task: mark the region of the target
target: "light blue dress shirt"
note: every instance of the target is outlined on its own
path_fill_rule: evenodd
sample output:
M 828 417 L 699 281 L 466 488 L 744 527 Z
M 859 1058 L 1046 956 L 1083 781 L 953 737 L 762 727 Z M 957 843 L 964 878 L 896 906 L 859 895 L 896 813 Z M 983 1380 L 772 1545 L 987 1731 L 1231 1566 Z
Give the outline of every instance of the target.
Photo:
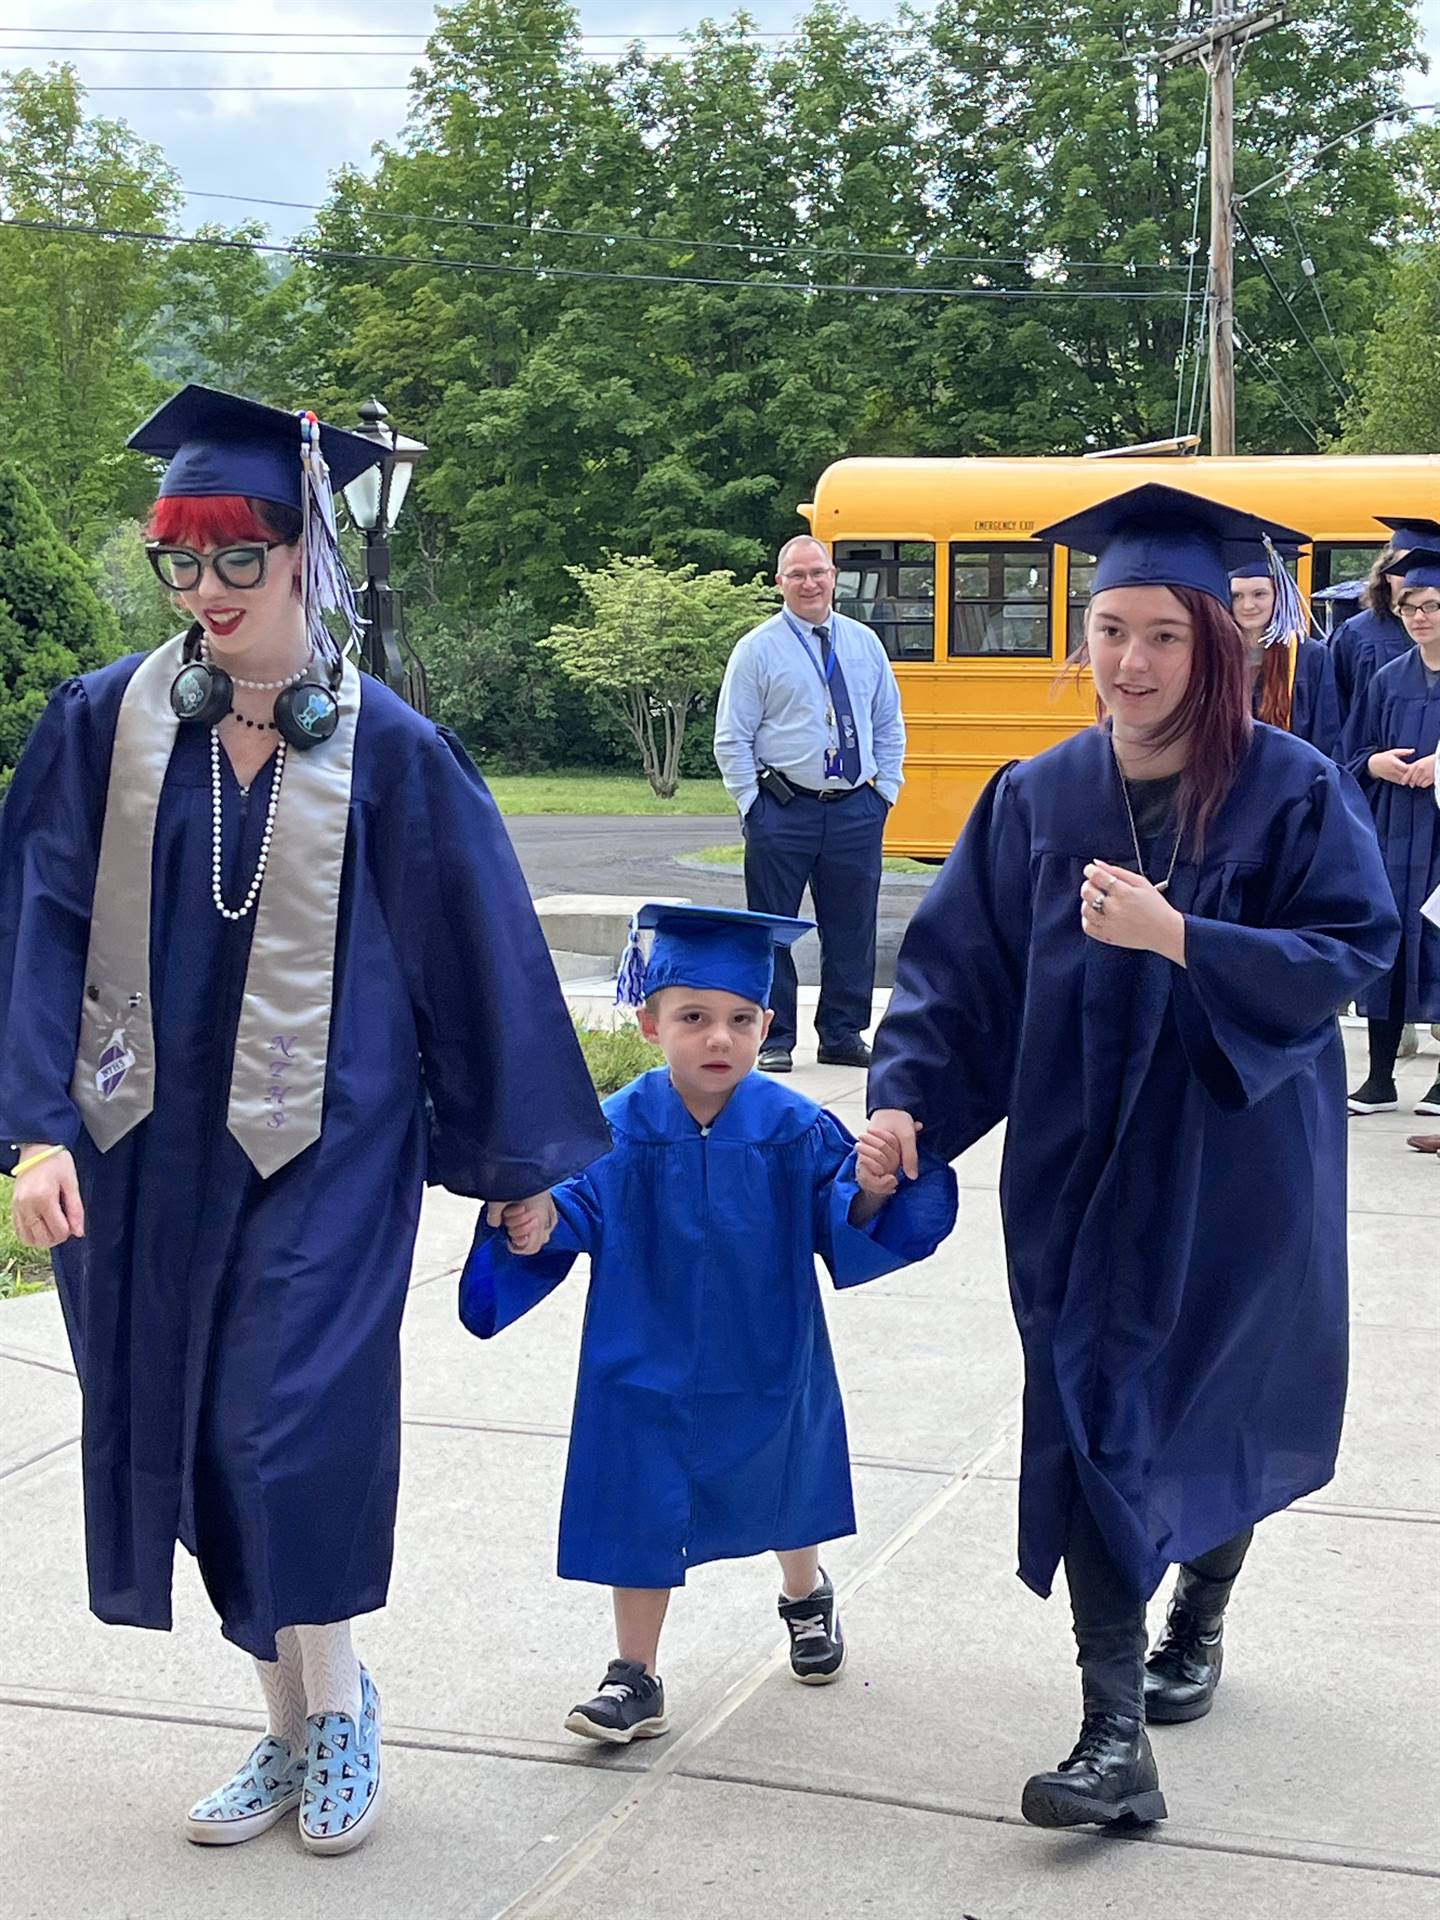
M 824 779 L 824 751 L 835 737 L 825 718 L 828 696 L 817 668 L 819 647 L 805 624 L 782 611 L 747 633 L 731 653 L 717 703 L 714 750 L 721 776 L 743 819 L 758 796 L 757 768 L 770 766 L 797 785 L 816 791 L 839 784 Z M 892 806 L 903 782 L 905 735 L 898 688 L 888 657 L 871 628 L 832 611 L 825 622 L 851 698 L 861 762 L 861 784 L 872 781 Z

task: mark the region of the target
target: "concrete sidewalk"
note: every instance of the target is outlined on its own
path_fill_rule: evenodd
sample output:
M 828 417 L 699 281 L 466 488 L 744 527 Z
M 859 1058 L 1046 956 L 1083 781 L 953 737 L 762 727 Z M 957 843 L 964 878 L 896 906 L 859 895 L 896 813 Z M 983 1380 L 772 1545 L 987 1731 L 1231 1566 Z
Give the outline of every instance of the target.
M 1434 1126 L 1403 1113 L 1353 1123 L 1353 1386 L 1346 1444 L 1335 1484 L 1263 1528 L 1233 1608 L 1224 1689 L 1208 1721 L 1155 1734 L 1171 1820 L 1140 1840 L 1038 1834 L 1018 1821 L 1025 1775 L 1062 1757 L 1076 1730 L 1078 1694 L 1063 1598 L 1043 1606 L 1013 1578 L 1019 1358 L 1004 1285 L 994 1135 L 961 1161 L 962 1227 L 933 1261 L 827 1302 L 849 1408 L 862 1532 L 826 1552 L 844 1602 L 852 1660 L 834 1689 L 804 1690 L 787 1678 L 767 1561 L 701 1568 L 674 1604 L 662 1660 L 674 1734 L 645 1746 L 598 1753 L 562 1733 L 562 1714 L 595 1683 L 611 1651 L 606 1595 L 553 1578 L 554 1535 L 584 1284 L 576 1279 L 492 1345 L 471 1340 L 455 1320 L 455 1273 L 469 1242 L 475 1207 L 438 1193 L 427 1202 L 405 1332 L 407 1430 L 397 1569 L 389 1607 L 356 1630 L 383 1694 L 390 1801 L 374 1839 L 342 1862 L 309 1858 L 287 1828 L 236 1850 L 197 1850 L 180 1837 L 184 1810 L 243 1757 L 260 1722 L 251 1663 L 220 1640 L 193 1566 L 180 1554 L 173 1635 L 102 1628 L 85 1611 L 78 1473 L 79 1400 L 54 1295 L 0 1303 L 0 1513 L 5 1574 L 0 1680 L 7 1920 L 178 1916 L 233 1920 L 328 1911 L 358 1920 L 429 1916 L 735 1920 L 782 1910 L 812 1920 L 895 1914 L 905 1920 L 1067 1920 L 1189 1912 L 1331 1920 L 1422 1920 L 1440 1901 L 1432 1646 L 1440 1577 L 1440 1481 L 1435 1466 L 1440 1165 L 1405 1149 L 1404 1134 Z M 855 1126 L 862 1118 L 863 1077 L 812 1064 L 795 1079 Z M 1400 1071 L 1411 1102 L 1436 1070 L 1433 1042 Z

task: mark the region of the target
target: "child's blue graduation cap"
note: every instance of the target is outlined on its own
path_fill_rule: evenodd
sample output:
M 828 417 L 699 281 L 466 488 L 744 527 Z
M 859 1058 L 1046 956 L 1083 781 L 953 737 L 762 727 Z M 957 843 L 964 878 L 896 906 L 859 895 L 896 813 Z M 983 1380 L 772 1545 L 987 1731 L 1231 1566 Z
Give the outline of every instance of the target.
M 643 905 L 634 915 L 617 982 L 617 1004 L 636 1006 L 666 987 L 725 991 L 765 1008 L 769 1003 L 776 946 L 787 947 L 814 928 L 814 922 L 736 909 L 654 902 Z M 654 931 L 648 960 L 644 958 L 639 935 L 648 928 Z
M 303 510 L 302 415 L 192 383 L 164 403 L 126 442 L 128 449 L 166 459 L 170 463 L 159 487 L 160 498 L 235 496 L 258 499 L 299 511 Z M 318 422 L 320 449 L 330 470 L 332 486 L 341 490 L 382 457 L 382 447 L 366 438 Z
M 128 449 L 169 460 L 159 491 L 160 498 L 238 496 L 287 507 L 302 514 L 304 538 L 302 589 L 310 648 L 323 660 L 335 664 L 340 652 L 323 616 L 327 610 L 341 614 L 351 646 L 358 641 L 363 623 L 339 550 L 332 487 L 343 488 L 382 457 L 383 448 L 367 438 L 322 424 L 311 412 L 292 413 L 218 390 L 191 383 L 161 406 L 126 442 Z
M 1423 517 L 1400 519 L 1377 515 L 1378 522 L 1392 530 L 1389 544 L 1396 552 L 1403 553 L 1416 548 L 1431 550 L 1440 549 L 1440 521 Z M 1400 572 L 1399 567 L 1390 571 Z
M 1252 545 L 1267 552 L 1267 570 L 1273 578 L 1285 569 L 1266 550 L 1266 542 L 1300 547 L 1307 537 L 1296 530 L 1182 490 L 1150 482 L 1038 530 L 1033 537 L 1098 555 L 1091 592 L 1121 587 L 1147 585 L 1187 588 L 1207 593 L 1229 611 L 1229 552 Z
M 1390 571 L 1404 576 L 1405 590 L 1417 587 L 1440 587 L 1440 537 L 1430 547 L 1420 546 L 1407 550 L 1399 557 Z

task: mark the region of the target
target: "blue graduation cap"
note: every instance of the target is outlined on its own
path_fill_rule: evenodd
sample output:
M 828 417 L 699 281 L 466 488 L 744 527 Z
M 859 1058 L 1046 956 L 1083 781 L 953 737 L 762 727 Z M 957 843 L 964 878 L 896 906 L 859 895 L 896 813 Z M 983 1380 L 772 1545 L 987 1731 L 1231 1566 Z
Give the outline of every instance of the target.
M 1429 550 L 1440 548 L 1440 522 L 1423 517 L 1400 519 L 1377 515 L 1378 522 L 1392 530 L 1390 544 L 1393 549 L 1402 553 L 1417 548 Z
M 258 499 L 300 511 L 303 506 L 302 423 L 305 416 L 192 383 L 164 403 L 127 441 L 127 448 L 170 461 L 159 490 L 160 498 L 235 496 Z M 341 490 L 382 457 L 383 448 L 366 438 L 317 422 L 320 449 L 329 468 L 332 486 Z
M 322 424 L 311 412 L 294 413 L 192 383 L 161 406 L 126 442 L 128 449 L 169 460 L 159 491 L 161 498 L 239 496 L 290 508 L 302 514 L 304 533 L 302 590 L 311 651 L 331 665 L 339 661 L 339 649 L 323 617 L 326 610 L 340 613 L 350 645 L 357 644 L 363 624 L 340 554 L 332 488 L 343 488 L 382 457 L 383 449 L 367 438 Z
M 1035 531 L 1034 537 L 1097 555 L 1092 593 L 1123 586 L 1152 585 L 1187 588 L 1207 593 L 1229 610 L 1229 553 L 1248 547 L 1283 544 L 1299 549 L 1307 536 L 1291 528 L 1175 488 L 1149 482 Z M 1267 554 L 1267 569 L 1279 590 L 1284 568 Z
M 1252 578 L 1269 577 L 1271 572 L 1270 554 L 1263 540 L 1239 545 L 1226 544 L 1225 554 L 1228 577 L 1232 582 L 1238 578 Z M 1292 563 L 1298 558 L 1299 547 L 1292 542 L 1275 540 L 1271 544 L 1284 562 Z
M 814 928 L 814 922 L 736 909 L 654 902 L 643 905 L 634 915 L 617 982 L 616 1003 L 635 1007 L 665 987 L 726 991 L 765 1008 L 769 1003 L 776 946 L 787 947 Z M 643 954 L 639 935 L 646 930 L 654 930 L 648 961 Z
M 1359 601 L 1368 586 L 1368 578 L 1362 577 L 1342 581 L 1317 591 L 1312 595 L 1312 599 L 1329 602 L 1350 601 Z
M 1440 537 L 1431 547 L 1417 546 L 1404 552 L 1389 571 L 1404 576 L 1405 589 L 1417 587 L 1440 587 Z

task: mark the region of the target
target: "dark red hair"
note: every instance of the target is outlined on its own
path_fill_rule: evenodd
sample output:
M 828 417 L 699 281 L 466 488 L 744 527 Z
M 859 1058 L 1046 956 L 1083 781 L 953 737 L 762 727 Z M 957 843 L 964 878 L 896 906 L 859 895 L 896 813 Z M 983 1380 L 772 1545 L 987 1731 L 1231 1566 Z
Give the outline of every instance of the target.
M 146 535 L 150 540 L 189 547 L 201 552 L 226 545 L 250 541 L 294 543 L 300 536 L 303 521 L 296 510 L 269 502 L 237 496 L 176 496 L 158 498 L 147 522 Z
M 1292 707 L 1291 653 L 1289 644 L 1277 643 L 1263 648 L 1258 673 L 1258 692 L 1257 717 L 1265 723 L 1287 731 L 1291 727 Z
M 1251 736 L 1250 679 L 1245 641 L 1229 609 L 1205 592 L 1173 585 L 1168 588 L 1192 621 L 1192 668 L 1186 689 L 1169 720 L 1150 737 L 1157 750 L 1188 739 L 1188 753 L 1179 791 L 1178 809 L 1180 830 L 1201 851 L 1207 829 L 1229 793 Z M 1067 664 L 1077 668 L 1089 666 L 1088 638 L 1084 636 Z M 1097 695 L 1097 719 L 1104 720 L 1105 710 Z

